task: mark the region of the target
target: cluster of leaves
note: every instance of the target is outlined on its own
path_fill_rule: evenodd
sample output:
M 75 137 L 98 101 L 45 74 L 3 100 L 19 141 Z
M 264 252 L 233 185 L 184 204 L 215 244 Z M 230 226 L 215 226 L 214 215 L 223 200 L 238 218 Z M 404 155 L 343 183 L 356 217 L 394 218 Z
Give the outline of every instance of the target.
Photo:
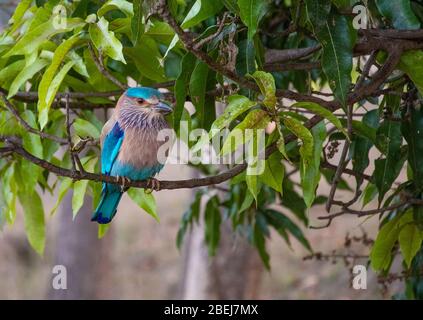
M 258 136 L 253 135 L 240 139 L 239 132 L 275 127 L 266 137 L 265 146 L 276 144 L 277 150 L 266 159 L 264 173 L 260 175 L 241 174 L 232 179 L 224 196 L 211 188 L 199 190 L 188 212 L 183 216 L 177 240 L 179 246 L 190 225 L 204 215 L 206 240 L 210 254 L 214 254 L 218 246 L 221 222 L 231 220 L 234 231 L 244 233 L 257 248 L 265 265 L 270 266 L 265 244 L 272 228 L 290 244 L 290 234 L 307 249 L 312 250 L 298 225 L 309 226 L 308 209 L 327 200 L 315 194 L 322 177 L 330 183 L 335 173 L 322 167 L 325 142 L 350 141 L 348 158 L 356 175 L 355 191 L 360 193 L 363 182 L 363 174 L 372 161 L 375 165 L 370 180 L 363 190 L 363 207 L 377 198 L 380 208 L 402 203 L 404 199 L 422 199 L 423 179 L 423 116 L 421 108 L 423 51 L 404 52 L 396 71 L 383 85 L 387 94 L 370 95 L 353 106 L 353 112 L 363 112 L 364 116 L 351 122 L 351 131 L 344 116 L 337 117 L 323 105 L 313 102 L 299 102 L 289 105 L 277 96 L 278 89 L 293 89 L 307 97 L 314 90 L 331 89 L 334 99 L 347 111 L 348 96 L 357 82 L 361 65 L 360 59 L 353 59 L 358 33 L 353 27 L 352 7 L 362 2 L 351 0 L 169 0 L 166 7 L 179 24 L 211 59 L 236 75 L 257 84 L 257 92 L 230 80 L 188 51 L 170 26 L 151 12 L 156 1 L 96 0 L 64 1 L 55 0 L 22 0 L 0 38 L 0 87 L 13 102 L 22 118 L 34 128 L 61 138 L 66 137 L 66 111 L 57 108 L 55 96 L 59 92 L 87 93 L 113 91 L 121 89 L 97 68 L 97 57 L 113 77 L 124 83 L 130 78 L 145 86 L 175 80 L 173 91 L 176 101 L 172 121 L 177 134 L 181 134 L 180 120 L 188 121 L 188 130 L 200 128 L 231 131 L 218 151 L 220 155 L 230 154 Z M 59 185 L 57 206 L 67 191 L 73 189 L 73 215 L 77 214 L 87 192 L 97 203 L 100 189 L 98 184 L 85 180 L 74 182 L 69 178 L 52 178 L 47 170 L 12 154 L 0 159 L 2 219 L 13 224 L 18 199 L 25 210 L 25 224 L 30 244 L 42 254 L 45 240 L 44 209 L 38 192 L 52 192 Z M 396 242 L 400 245 L 406 268 L 410 267 L 417 252 L 421 250 L 423 217 L 422 205 L 405 203 L 383 216 L 381 229 L 371 253 L 372 268 L 388 272 L 396 251 Z M 368 0 L 368 17 L 373 27 L 396 29 L 419 29 L 423 20 L 423 5 L 418 1 Z M 69 152 L 57 143 L 26 131 L 4 105 L 0 108 L 0 136 L 19 136 L 29 153 L 65 168 L 72 168 Z M 272 50 L 296 49 L 317 47 L 300 60 L 318 67 L 280 71 L 277 64 L 266 62 Z M 73 141 L 89 136 L 97 139 L 104 119 L 91 109 L 75 110 L 76 119 L 72 127 Z M 156 219 L 154 197 L 132 188 L 128 195 Z M 98 149 L 90 146 L 81 159 L 86 171 L 98 171 Z M 74 101 L 94 105 L 111 104 L 108 98 L 90 97 Z M 38 101 L 19 100 L 19 91 L 37 91 Z M 309 130 L 307 113 L 313 113 L 324 119 Z M 199 165 L 195 167 L 208 175 L 217 173 L 221 167 Z M 299 184 L 285 171 L 286 167 L 299 171 Z M 408 180 L 398 185 L 394 182 L 406 167 Z M 190 147 L 198 148 L 214 136 L 210 135 L 197 144 L 187 141 Z M 189 99 L 196 109 L 192 115 L 184 106 Z M 382 65 L 387 54 L 380 51 L 375 60 Z M 217 102 L 223 102 L 227 107 L 219 117 Z M 350 187 L 341 179 L 337 189 Z M 376 159 L 369 159 L 371 149 L 378 154 Z M 364 86 L 371 80 L 364 78 Z

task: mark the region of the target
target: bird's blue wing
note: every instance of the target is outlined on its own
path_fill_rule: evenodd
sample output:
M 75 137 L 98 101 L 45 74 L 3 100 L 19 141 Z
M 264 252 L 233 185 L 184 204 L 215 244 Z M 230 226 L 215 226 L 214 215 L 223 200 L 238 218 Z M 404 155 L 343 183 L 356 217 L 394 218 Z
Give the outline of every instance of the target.
M 123 141 L 124 135 L 124 131 L 120 127 L 118 122 L 116 122 L 113 127 L 110 131 L 106 136 L 104 141 L 101 156 L 101 170 L 102 174 L 109 175 L 116 160 L 120 150 Z

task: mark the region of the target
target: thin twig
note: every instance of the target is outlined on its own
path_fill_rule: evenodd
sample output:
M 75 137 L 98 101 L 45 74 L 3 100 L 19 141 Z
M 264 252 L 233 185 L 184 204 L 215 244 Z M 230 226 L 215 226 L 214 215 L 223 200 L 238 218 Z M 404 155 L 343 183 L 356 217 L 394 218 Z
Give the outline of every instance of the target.
M 66 128 L 67 134 L 68 148 L 69 152 L 73 171 L 76 172 L 75 158 L 74 157 L 73 146 L 71 134 L 71 127 L 70 116 L 69 99 L 69 95 L 66 95 L 65 99 L 66 103 Z
M 44 139 L 48 139 L 59 143 L 63 145 L 63 144 L 67 144 L 67 140 L 63 138 L 40 131 L 34 128 L 25 121 L 20 115 L 18 111 L 10 102 L 2 92 L 0 92 L 0 98 L 2 102 L 3 102 L 5 106 L 13 115 L 22 126 L 29 132 L 37 135 Z
M 326 204 L 326 208 L 327 212 L 331 212 L 330 211 L 334 198 L 337 188 L 339 182 L 346 166 L 347 165 L 346 158 L 348 154 L 350 143 L 352 136 L 352 121 L 353 105 L 349 104 L 347 107 L 347 130 L 349 139 L 345 140 L 343 148 L 341 154 L 338 166 L 332 181 L 331 187 Z
M 103 75 L 116 85 L 123 90 L 127 90 L 128 86 L 120 81 L 110 73 L 104 65 L 103 63 L 102 56 L 101 52 L 99 50 L 99 54 L 98 58 L 93 47 L 91 43 L 89 43 L 88 46 L 90 53 L 97 68 Z
M 228 15 L 228 12 L 224 12 L 223 16 L 216 32 L 202 39 L 195 43 L 194 48 L 197 50 L 201 49 L 203 45 L 211 41 L 219 35 L 222 31 L 225 25 L 225 22 Z

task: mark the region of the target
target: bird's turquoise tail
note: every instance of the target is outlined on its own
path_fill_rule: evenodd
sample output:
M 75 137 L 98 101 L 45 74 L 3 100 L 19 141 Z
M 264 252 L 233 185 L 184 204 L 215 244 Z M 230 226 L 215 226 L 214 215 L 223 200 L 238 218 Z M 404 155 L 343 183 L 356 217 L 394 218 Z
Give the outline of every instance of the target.
M 115 186 L 111 185 L 104 185 L 103 187 L 101 200 L 90 221 L 96 221 L 101 224 L 107 224 L 112 220 L 116 213 L 118 205 L 123 194 L 120 189 Z

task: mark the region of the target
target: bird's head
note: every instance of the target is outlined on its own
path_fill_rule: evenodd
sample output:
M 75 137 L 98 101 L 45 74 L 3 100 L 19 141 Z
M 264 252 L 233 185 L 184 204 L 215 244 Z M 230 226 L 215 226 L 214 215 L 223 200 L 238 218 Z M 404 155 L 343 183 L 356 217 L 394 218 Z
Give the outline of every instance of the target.
M 164 100 L 163 94 L 157 89 L 146 87 L 134 87 L 126 90 L 119 100 L 117 106 L 121 120 L 128 124 L 140 125 L 141 123 L 148 122 L 164 121 L 164 116 L 172 112 L 173 110 L 171 106 L 167 103 Z
M 122 106 L 133 108 L 142 112 L 153 113 L 159 115 L 165 115 L 173 111 L 172 107 L 170 107 L 167 103 L 163 101 L 163 94 L 159 90 L 147 87 L 134 87 L 126 90 L 123 96 Z

